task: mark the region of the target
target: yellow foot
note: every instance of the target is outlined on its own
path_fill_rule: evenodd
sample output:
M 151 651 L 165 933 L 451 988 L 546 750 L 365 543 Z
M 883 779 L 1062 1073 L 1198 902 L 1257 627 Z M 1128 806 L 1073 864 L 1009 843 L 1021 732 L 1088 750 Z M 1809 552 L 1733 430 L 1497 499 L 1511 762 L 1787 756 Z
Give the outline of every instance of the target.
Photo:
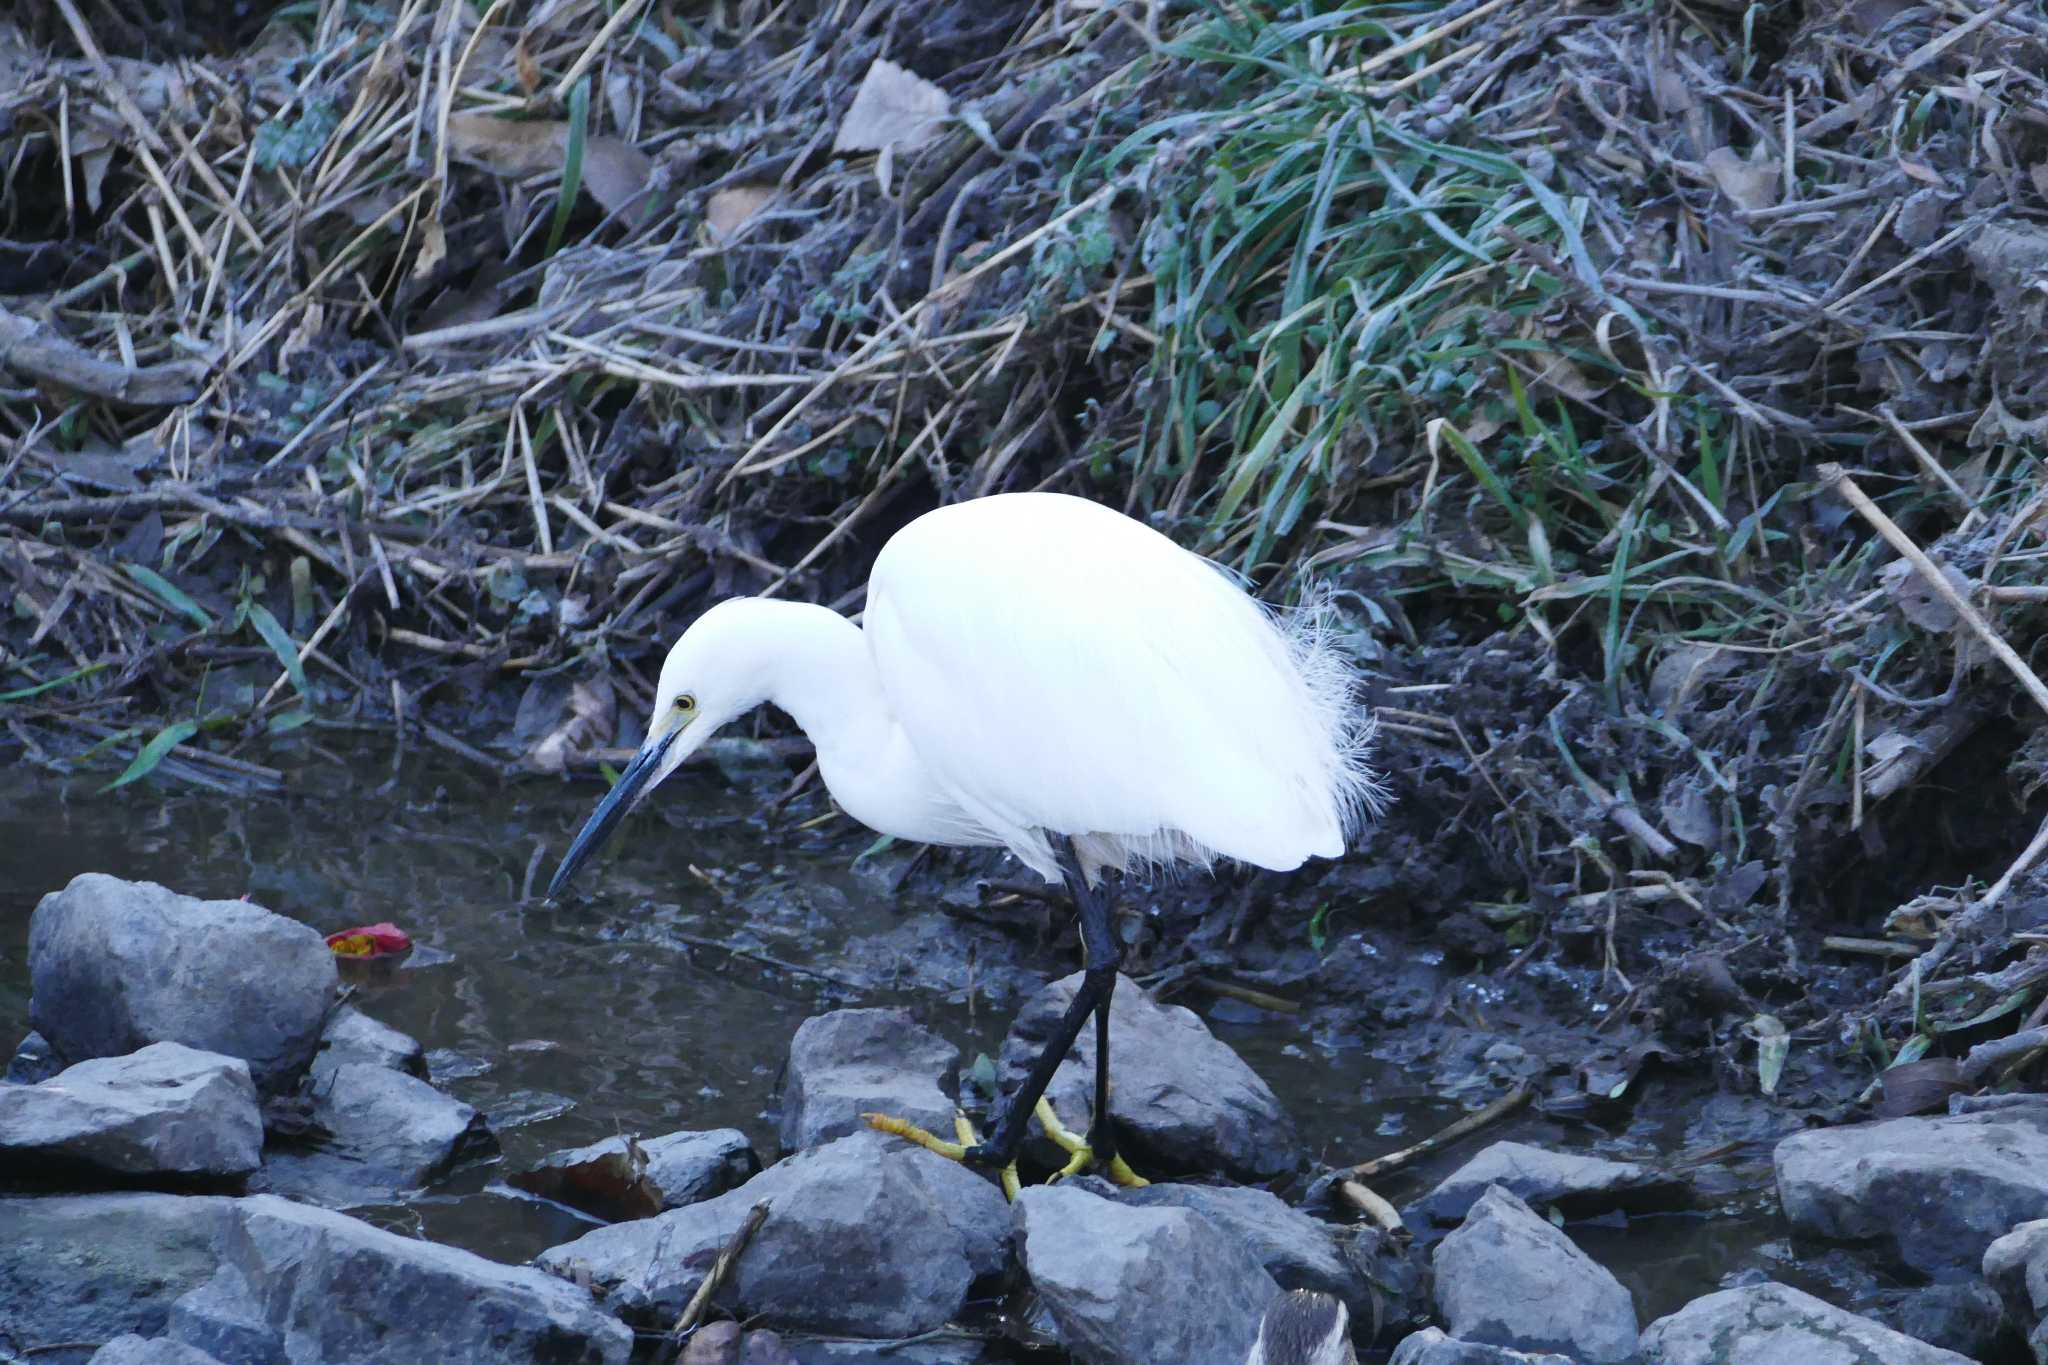
M 971 1122 L 957 1110 L 954 1119 L 957 1141 L 947 1141 L 901 1118 L 875 1113 L 864 1113 L 861 1117 L 871 1128 L 903 1138 L 950 1160 L 963 1161 L 969 1149 L 980 1143 Z M 998 1173 L 1006 1199 L 1014 1202 L 1019 1195 L 1021 1184 L 1014 1159 Z
M 1083 1136 L 1067 1128 L 1058 1118 L 1049 1101 L 1041 1096 L 1034 1109 L 1034 1113 L 1049 1139 L 1069 1154 L 1069 1162 L 1050 1179 L 1057 1180 L 1078 1174 L 1095 1164 L 1095 1155 Z M 1145 1187 L 1151 1182 L 1136 1174 L 1118 1154 L 1104 1168 L 1104 1173 L 1115 1184 L 1129 1188 Z

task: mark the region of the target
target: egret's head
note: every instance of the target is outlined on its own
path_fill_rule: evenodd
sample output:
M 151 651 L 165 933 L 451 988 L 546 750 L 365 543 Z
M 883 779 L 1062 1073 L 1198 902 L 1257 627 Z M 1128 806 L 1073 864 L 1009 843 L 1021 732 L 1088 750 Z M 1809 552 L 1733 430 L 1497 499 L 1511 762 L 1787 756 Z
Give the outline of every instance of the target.
M 717 604 L 694 622 L 672 648 L 663 667 L 647 729 L 647 737 L 614 786 L 577 835 L 550 884 L 548 897 L 558 896 L 579 869 L 645 795 L 662 782 L 723 725 L 762 701 L 754 612 L 748 608 L 758 600 L 741 598 Z
M 1349 1315 L 1344 1303 L 1330 1295 L 1312 1291 L 1294 1290 L 1274 1300 L 1266 1311 L 1258 1337 L 1247 1358 L 1246 1365 L 1356 1365 L 1356 1356 L 1349 1337 Z

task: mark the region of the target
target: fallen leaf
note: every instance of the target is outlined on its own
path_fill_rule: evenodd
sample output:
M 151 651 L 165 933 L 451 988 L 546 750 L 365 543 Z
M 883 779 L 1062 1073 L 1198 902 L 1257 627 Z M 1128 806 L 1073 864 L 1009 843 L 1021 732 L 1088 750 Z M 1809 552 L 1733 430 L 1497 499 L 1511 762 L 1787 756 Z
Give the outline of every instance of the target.
M 336 955 L 354 958 L 379 958 L 410 953 L 414 944 L 406 933 L 391 922 L 380 922 L 375 924 L 355 927 L 328 935 L 325 942 Z
M 950 97 L 941 88 L 886 59 L 876 59 L 870 66 L 850 108 L 841 120 L 834 143 L 834 152 L 911 151 L 928 143 L 939 134 L 951 112 Z
M 578 681 L 571 689 L 564 718 L 555 728 L 532 746 L 527 755 L 528 765 L 545 772 L 563 772 L 571 758 L 603 745 L 609 738 L 614 726 L 615 703 L 613 689 L 607 680 Z
M 646 221 L 655 206 L 655 196 L 647 191 L 655 169 L 652 159 L 629 142 L 616 137 L 598 136 L 586 140 L 582 172 L 582 185 L 608 213 L 620 214 L 631 210 L 636 221 Z
M 1717 646 L 1682 641 L 1665 652 L 1652 671 L 1649 687 L 1650 701 L 1666 719 L 1674 721 L 1685 710 L 1700 687 L 1729 673 L 1744 658 L 1740 653 Z
M 1612 387 L 1612 383 L 1597 383 L 1575 362 L 1563 355 L 1552 352 L 1543 355 L 1542 369 L 1529 380 L 1529 387 L 1547 386 L 1573 399 L 1591 404 Z
M 557 121 L 517 121 L 476 114 L 458 114 L 449 118 L 448 133 L 450 155 L 501 175 L 515 177 L 562 171 L 568 142 L 568 124 Z M 596 136 L 585 139 L 581 184 L 607 212 L 618 212 L 637 203 L 636 215 L 644 221 L 656 207 L 645 191 L 654 172 L 653 160 L 626 140 L 610 136 Z
M 1711 150 L 1704 159 L 1704 165 L 1721 191 L 1740 208 L 1753 212 L 1770 206 L 1777 202 L 1781 179 L 1781 165 L 1776 159 L 1745 159 L 1727 146 Z
M 1940 174 L 1930 166 L 1901 156 L 1895 159 L 1900 170 L 1912 178 L 1930 186 L 1945 187 L 1947 182 Z
M 1880 575 L 1894 604 L 1911 624 L 1929 632 L 1943 635 L 1957 626 L 1957 614 L 1946 598 L 1906 560 L 1898 559 L 1885 566 Z M 1941 571 L 1958 594 L 1966 598 L 1972 586 L 1966 576 L 1952 565 L 1940 564 Z
M 606 1220 L 619 1221 L 651 1217 L 661 1211 L 662 1191 L 646 1174 L 646 1159 L 637 1142 L 629 1137 L 625 1150 L 608 1150 L 587 1161 L 572 1164 L 548 1165 L 506 1177 L 513 1188 L 576 1208 Z
M 523 93 L 530 97 L 536 92 L 541 82 L 541 73 L 528 45 L 533 31 L 529 29 L 521 32 L 513 53 L 516 77 Z
M 742 184 L 718 190 L 709 197 L 705 212 L 705 221 L 714 239 L 722 242 L 729 240 L 750 220 L 775 200 L 777 192 L 775 186 L 760 184 Z
M 1954 1058 L 1938 1057 L 1895 1064 L 1881 1075 L 1881 1095 L 1875 1107 L 1875 1116 L 1882 1118 L 1900 1117 L 1945 1109 L 1949 1096 L 1972 1089 L 1963 1076 L 1960 1063 Z
M 1759 1014 L 1751 1019 L 1745 1030 L 1757 1042 L 1758 1052 L 1757 1066 L 1760 1092 L 1767 1096 L 1774 1095 L 1780 1081 L 1790 1051 L 1790 1038 L 1782 1022 L 1775 1015 Z

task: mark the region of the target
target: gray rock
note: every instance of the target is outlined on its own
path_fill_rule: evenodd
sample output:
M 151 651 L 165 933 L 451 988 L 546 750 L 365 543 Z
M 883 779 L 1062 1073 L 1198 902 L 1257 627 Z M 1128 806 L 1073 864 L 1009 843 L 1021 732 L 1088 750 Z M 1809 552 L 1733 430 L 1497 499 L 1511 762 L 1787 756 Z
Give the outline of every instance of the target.
M 1517 1142 L 1501 1141 L 1486 1148 L 1436 1186 L 1412 1211 L 1428 1221 L 1447 1226 L 1461 1221 L 1489 1185 L 1500 1185 L 1535 1207 L 1556 1207 L 1569 1218 L 1591 1217 L 1618 1209 L 1665 1210 L 1683 1206 L 1689 1189 L 1684 1182 L 1637 1163 L 1612 1161 L 1585 1155 L 1556 1152 Z
M 1569 1357 L 1557 1354 L 1524 1352 L 1505 1347 L 1463 1341 L 1447 1335 L 1440 1329 L 1432 1327 L 1405 1337 L 1393 1352 L 1389 1365 L 1573 1365 Z
M 1898 1306 L 1895 1327 L 1909 1336 L 1978 1361 L 1991 1357 L 2004 1330 L 2004 1310 L 1999 1293 L 1981 1281 L 1933 1284 L 1911 1293 Z
M 63 1065 L 46 1038 L 32 1030 L 25 1037 L 11 1058 L 0 1084 L 34 1085 L 63 1071 Z
M 1648 1325 L 1640 1342 L 1644 1365 L 1841 1365 L 1967 1365 L 1967 1357 L 1918 1341 L 1783 1284 L 1771 1282 L 1712 1293 Z
M 912 1341 L 865 1341 L 843 1338 L 808 1338 L 792 1336 L 783 1338 L 781 1344 L 797 1365 L 998 1365 L 1014 1359 L 986 1341 L 963 1333 L 959 1337 Z M 761 1362 L 743 1356 L 737 1365 L 765 1365 Z
M 730 1128 L 701 1132 L 679 1132 L 630 1143 L 624 1136 L 548 1155 L 529 1170 L 508 1178 L 513 1187 L 581 1210 L 608 1221 L 642 1218 L 711 1198 L 742 1185 L 761 1170 L 760 1162 L 742 1131 Z M 631 1147 L 636 1146 L 643 1164 L 636 1166 Z
M 163 1040 L 244 1059 L 261 1090 L 289 1087 L 310 1063 L 338 985 L 333 955 L 317 931 L 245 901 L 201 901 L 152 884 L 83 873 L 63 890 L 44 897 L 31 917 L 29 951 L 31 986 L 30 1023 L 66 1062 L 122 1055 Z
M 781 1102 L 779 1137 L 785 1152 L 805 1150 L 865 1128 L 861 1114 L 876 1111 L 902 1118 L 950 1139 L 959 1093 L 959 1049 L 917 1023 L 905 1009 L 841 1009 L 807 1019 L 797 1030 L 790 1045 Z
M 1599 1365 L 1630 1360 L 1637 1348 L 1638 1326 L 1632 1298 L 1613 1275 L 1584 1254 L 1568 1237 L 1506 1189 L 1494 1185 L 1479 1198 L 1460 1227 L 1446 1237 L 1433 1254 L 1439 1308 L 1451 1335 L 1466 1341 L 1532 1351 L 1551 1351 Z
M 0 1088 L 0 1173 L 26 1174 L 89 1171 L 128 1177 L 239 1181 L 258 1168 L 263 1137 L 262 1119 L 246 1062 L 164 1041 L 129 1055 L 84 1061 L 39 1084 Z
M 211 1278 L 171 1302 L 168 1335 L 231 1362 L 269 1362 L 288 1359 L 283 1333 L 265 1319 L 258 1297 L 241 1269 L 233 1264 L 221 1264 Z
M 667 1327 L 682 1310 L 720 1250 L 759 1201 L 771 1207 L 715 1299 L 718 1307 L 777 1329 L 874 1337 L 908 1336 L 941 1327 L 959 1311 L 975 1281 L 997 1273 L 1006 1265 L 1010 1213 L 997 1186 L 962 1165 L 868 1130 L 784 1160 L 727 1194 L 648 1219 L 605 1227 L 540 1254 L 535 1263 L 550 1272 L 594 1283 L 611 1309 L 630 1320 Z
M 1264 1311 L 1281 1290 L 1248 1249 L 1208 1219 L 1184 1207 L 1132 1207 L 1069 1183 L 1026 1188 L 1015 1207 L 1023 1269 L 1056 1328 L 1060 1346 L 1089 1365 L 1240 1365 L 1256 1338 Z
M 347 1006 L 335 1012 L 324 1032 L 312 1065 L 313 1074 L 317 1077 L 344 1064 L 359 1063 L 380 1066 L 426 1080 L 430 1079 L 423 1048 L 417 1040 L 368 1016 L 352 1006 Z
M 338 1209 L 386 1201 L 395 1193 L 422 1188 L 467 1159 L 496 1151 L 497 1143 L 483 1114 L 414 1076 L 371 1063 L 347 1062 L 317 1074 L 311 1082 L 312 1120 L 331 1135 L 311 1150 L 273 1150 L 265 1166 L 272 1190 Z
M 1255 1183 L 1287 1174 L 1299 1167 L 1302 1157 L 1297 1128 L 1268 1085 L 1191 1011 L 1178 1006 L 1160 1006 L 1130 979 L 1119 977 L 1111 1012 L 1111 1109 L 1129 1154 L 1146 1174 L 1221 1173 Z M 1020 1085 L 1053 1025 L 1070 1003 L 1082 978 L 1078 973 L 1050 984 L 1025 1004 L 1003 1045 L 999 1061 L 1005 1097 Z M 1095 1028 L 1086 1027 L 1046 1092 L 1063 1124 L 1084 1134 L 1092 1122 L 1095 1051 Z M 1028 1143 L 1035 1161 L 1062 1166 L 1066 1157 L 1032 1126 Z
M 1823 1238 L 1876 1242 L 1897 1261 L 1934 1279 L 1952 1279 L 1975 1274 L 1990 1243 L 2020 1221 L 2048 1217 L 2048 1106 L 2014 1106 L 1967 1114 L 1907 1118 L 1798 1133 L 1777 1144 L 1774 1159 L 1781 1200 L 1787 1218 L 1798 1231 Z
M 408 1365 L 421 1361 L 552 1362 L 562 1365 L 623 1365 L 631 1351 L 631 1333 L 592 1305 L 587 1295 L 550 1277 L 379 1229 L 346 1216 L 266 1196 L 235 1198 L 157 1194 L 102 1194 L 0 1200 L 0 1309 L 10 1333 L 23 1342 L 107 1341 L 126 1333 L 165 1335 L 209 1351 L 212 1346 L 183 1336 L 194 1322 L 236 1321 L 251 1329 L 240 1339 L 265 1353 L 223 1355 L 231 1361 Z M 200 1299 L 211 1290 L 204 1312 L 182 1311 Z
M 1353 1315 L 1370 1322 L 1373 1309 L 1371 1292 L 1360 1273 L 1343 1254 L 1338 1239 L 1349 1230 L 1335 1228 L 1293 1208 L 1266 1190 L 1250 1187 L 1219 1187 L 1159 1182 L 1146 1187 L 1119 1191 L 1119 1200 L 1137 1207 L 1183 1207 L 1205 1216 L 1249 1250 L 1283 1290 L 1312 1290 L 1330 1294 L 1344 1302 Z
M 216 1357 L 198 1349 L 167 1338 L 146 1338 L 130 1333 L 110 1340 L 90 1357 L 89 1365 L 222 1365 Z
M 2002 1299 L 2006 1316 L 2025 1332 L 2028 1344 L 2038 1365 L 2048 1365 L 2048 1220 L 2035 1220 L 2021 1224 L 1993 1242 L 1986 1252 L 1982 1267 L 1984 1277 Z
M 219 1261 L 217 1246 L 233 1232 L 235 1200 L 216 1197 L 125 1193 L 0 1199 L 0 1330 L 15 1342 L 104 1342 L 128 1332 L 151 1338 L 165 1333 L 171 1301 L 211 1277 Z M 58 1365 L 76 1365 L 88 1356 L 82 1351 L 70 1357 L 53 1356 Z

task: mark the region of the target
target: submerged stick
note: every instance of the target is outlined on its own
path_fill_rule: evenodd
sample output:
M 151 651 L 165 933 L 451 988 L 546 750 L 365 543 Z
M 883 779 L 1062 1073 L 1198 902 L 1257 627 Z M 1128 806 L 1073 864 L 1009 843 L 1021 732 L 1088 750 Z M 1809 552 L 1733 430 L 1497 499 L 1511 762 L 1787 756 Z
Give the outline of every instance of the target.
M 1453 1142 L 1493 1123 L 1518 1108 L 1529 1099 L 1532 1090 L 1527 1082 L 1520 1082 L 1512 1091 L 1482 1109 L 1457 1120 L 1435 1134 L 1407 1148 L 1357 1164 L 1341 1174 L 1355 1182 L 1396 1170 Z

